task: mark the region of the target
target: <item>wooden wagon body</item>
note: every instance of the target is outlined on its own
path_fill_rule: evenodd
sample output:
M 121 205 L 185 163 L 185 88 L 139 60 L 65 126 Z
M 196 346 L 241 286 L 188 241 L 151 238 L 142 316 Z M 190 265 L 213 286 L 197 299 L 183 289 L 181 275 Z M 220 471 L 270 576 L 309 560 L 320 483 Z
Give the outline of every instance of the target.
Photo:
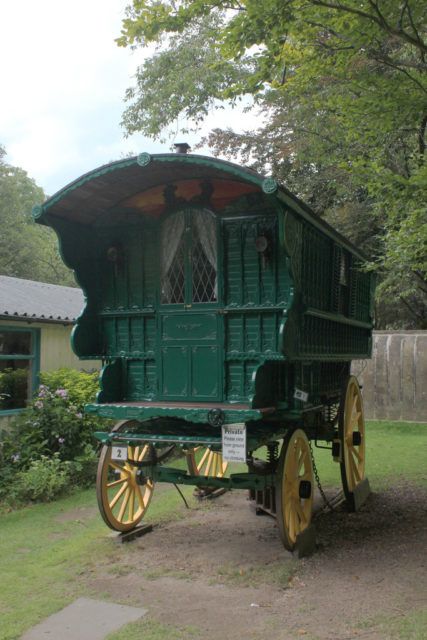
M 339 443 L 334 456 L 345 467 L 343 437 L 339 435 L 338 404 L 345 414 L 345 395 L 350 392 L 352 407 L 352 439 L 347 464 L 358 467 L 352 485 L 362 482 L 362 414 L 359 388 L 350 375 L 351 359 L 370 357 L 372 321 L 372 276 L 362 268 L 365 256 L 277 182 L 234 164 L 207 157 L 179 154 L 143 155 L 109 164 L 79 178 L 34 210 L 35 219 L 57 231 L 64 261 L 75 273 L 87 301 L 72 335 L 72 348 L 81 359 L 103 359 L 98 400 L 86 409 L 100 416 L 124 420 L 114 434 L 104 434 L 103 488 L 99 489 L 101 502 L 112 505 L 106 489 L 115 481 L 110 444 L 126 443 L 129 449 L 126 473 L 136 480 L 132 499 L 130 480 L 122 495 L 128 499 L 122 513 L 106 518 L 108 524 L 124 531 L 140 520 L 130 514 L 129 500 L 140 500 L 150 481 L 165 479 L 204 486 L 243 486 L 255 491 L 273 491 L 282 475 L 285 451 L 280 462 L 273 449 L 282 438 L 288 451 L 290 434 L 303 432 L 292 444 L 294 451 L 305 446 L 305 439 Z M 248 478 L 224 478 L 221 453 L 223 425 L 246 424 Z M 182 446 L 192 462 L 184 479 L 164 470 L 156 453 L 170 444 Z M 253 452 L 264 444 L 270 450 L 270 460 L 261 471 L 253 465 Z M 206 447 L 205 463 L 195 464 L 194 447 Z M 306 485 L 299 499 L 301 508 L 313 497 Z M 309 472 L 301 462 L 303 481 L 310 483 Z M 285 545 L 292 548 L 285 522 Z M 355 489 L 343 483 L 349 497 Z

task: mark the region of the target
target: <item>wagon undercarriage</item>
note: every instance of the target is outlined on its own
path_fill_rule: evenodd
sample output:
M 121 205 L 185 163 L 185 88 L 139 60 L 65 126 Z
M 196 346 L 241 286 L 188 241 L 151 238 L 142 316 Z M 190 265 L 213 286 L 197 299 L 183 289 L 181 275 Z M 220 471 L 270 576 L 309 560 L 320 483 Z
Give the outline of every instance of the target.
M 103 445 L 100 460 L 97 481 L 98 501 L 101 513 L 108 526 L 119 531 L 130 531 L 140 523 L 146 512 L 153 493 L 154 485 L 159 482 L 193 486 L 205 491 L 245 489 L 257 504 L 276 517 L 281 538 L 285 547 L 290 550 L 294 549 L 301 534 L 310 526 L 315 486 L 314 462 L 311 441 L 321 440 L 328 444 L 335 461 L 340 464 L 344 493 L 350 510 L 360 505 L 361 497 L 354 499 L 360 489 L 367 496 L 364 472 L 365 450 L 365 433 L 360 391 L 356 379 L 351 376 L 343 390 L 341 401 L 301 412 L 278 412 L 271 408 L 255 410 L 243 405 L 233 407 L 228 415 L 253 416 L 257 410 L 260 419 L 246 422 L 247 472 L 227 473 L 228 463 L 222 459 L 222 439 L 221 428 L 227 418 L 227 406 L 192 405 L 188 407 L 170 403 L 149 407 L 157 415 L 160 408 L 166 413 L 160 418 L 142 421 L 133 419 L 119 422 L 110 433 L 99 432 L 95 435 Z M 190 410 L 215 417 L 217 424 L 196 424 L 176 416 L 176 414 Z M 172 463 L 181 457 L 186 459 L 186 467 L 169 466 L 168 461 L 173 458 Z M 107 413 L 118 409 L 123 412 L 126 405 L 113 405 L 102 409 Z M 148 403 L 134 403 L 128 410 L 144 410 Z M 263 446 L 266 450 L 261 460 L 255 454 Z M 174 417 L 168 417 L 167 412 L 175 412 Z

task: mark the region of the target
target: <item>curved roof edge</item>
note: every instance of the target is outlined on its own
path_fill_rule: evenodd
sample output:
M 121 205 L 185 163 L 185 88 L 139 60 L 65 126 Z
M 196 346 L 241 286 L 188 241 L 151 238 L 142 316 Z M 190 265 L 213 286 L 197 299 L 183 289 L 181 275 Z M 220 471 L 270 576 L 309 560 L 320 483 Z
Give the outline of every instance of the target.
M 202 155 L 170 153 L 164 154 L 156 154 L 142 153 L 137 156 L 116 161 L 103 165 L 82 175 L 82 176 L 68 184 L 46 200 L 43 204 L 33 206 L 33 218 L 39 218 L 54 205 L 73 191 L 94 179 L 112 172 L 132 166 L 138 165 L 142 167 L 148 166 L 153 160 L 161 162 L 173 162 L 205 165 L 221 169 L 226 173 L 261 186 L 266 178 L 250 169 L 241 167 L 233 163 L 220 159 Z
M 313 212 L 310 207 L 282 185 L 278 184 L 274 177 L 267 177 L 248 168 L 220 159 L 208 156 L 192 154 L 169 153 L 161 154 L 151 154 L 144 152 L 136 156 L 112 162 L 101 166 L 84 174 L 61 189 L 43 203 L 34 206 L 32 212 L 33 218 L 37 221 L 43 223 L 44 214 L 49 213 L 51 208 L 69 195 L 95 179 L 122 169 L 139 166 L 143 169 L 149 167 L 153 161 L 159 162 L 200 165 L 221 171 L 243 181 L 258 185 L 266 195 L 274 196 L 316 227 L 345 246 L 353 253 L 363 260 L 367 260 L 367 256 L 340 233 L 331 226 L 322 218 Z

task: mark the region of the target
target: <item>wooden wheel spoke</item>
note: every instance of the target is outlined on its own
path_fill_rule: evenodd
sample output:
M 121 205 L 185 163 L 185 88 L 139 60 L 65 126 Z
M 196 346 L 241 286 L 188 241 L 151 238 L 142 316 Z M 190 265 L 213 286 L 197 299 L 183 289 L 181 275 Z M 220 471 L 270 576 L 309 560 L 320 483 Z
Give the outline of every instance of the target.
M 291 503 L 290 496 L 286 501 L 285 506 L 285 518 L 288 523 L 290 519 Z
M 349 425 L 349 431 L 352 433 L 354 431 L 354 427 L 358 426 L 359 424 L 360 416 L 361 418 L 362 414 L 360 411 L 357 411 L 355 415 L 352 418 Z
M 111 460 L 110 459 L 109 465 L 114 469 L 127 474 L 129 473 L 129 469 L 128 468 L 124 466 L 119 466 L 121 465 L 117 463 Z
M 127 506 L 129 501 L 131 491 L 132 490 L 128 487 L 124 495 L 122 503 L 119 511 L 118 518 L 119 521 L 123 521 Z
M 361 477 L 356 463 L 354 458 L 351 454 L 351 452 L 349 452 L 349 456 L 348 457 L 350 464 L 350 465 L 354 479 L 358 482 L 362 481 L 361 480 Z
M 121 478 L 119 479 L 106 484 L 107 488 L 111 488 L 117 486 L 122 483 L 128 481 L 128 478 Z
M 190 448 L 186 453 L 187 464 L 190 475 L 196 475 L 209 476 L 217 478 L 223 477 L 228 467 L 228 462 L 224 462 L 222 456 L 222 452 L 214 451 L 208 447 L 201 447 Z M 197 462 L 195 453 L 199 450 L 202 451 L 200 461 Z
M 127 489 L 128 487 L 128 482 L 126 482 L 119 490 L 115 495 L 109 504 L 111 510 L 113 510 L 115 506 Z
M 218 472 L 218 453 L 213 453 L 213 460 L 212 471 L 211 475 L 214 477 L 216 477 Z
M 214 455 L 212 451 L 209 451 L 209 454 L 205 470 L 203 474 L 203 475 L 208 476 L 210 471 L 213 459 L 213 455 Z
M 146 443 L 139 454 L 138 459 L 137 457 L 138 462 L 141 462 L 146 455 L 149 447 Z
M 200 461 L 197 465 L 197 468 L 199 472 L 201 472 L 201 468 L 202 469 L 207 457 L 209 456 L 210 452 L 210 451 L 207 447 Z
M 144 500 L 144 497 L 139 486 L 137 486 L 135 490 L 135 495 L 136 493 L 137 500 L 141 509 L 145 509 L 146 504 Z M 152 484 L 151 486 L 147 484 L 146 486 L 150 488 L 148 489 L 152 489 Z
M 301 450 L 301 454 L 298 463 L 298 473 L 300 472 L 303 465 L 305 466 L 306 465 L 307 453 L 309 453 L 305 450 Z
M 302 508 L 300 501 L 297 499 L 296 498 L 294 502 L 295 506 L 295 510 L 299 517 L 300 521 L 304 524 L 306 523 L 306 517 Z
M 291 541 L 295 541 L 297 533 L 296 528 L 296 522 L 295 511 L 292 507 L 292 504 L 290 508 L 289 527 L 289 534 Z
M 358 400 L 358 395 L 356 391 L 354 391 L 353 397 L 351 401 L 351 405 L 350 416 L 353 416 L 357 406 Z
M 355 456 L 360 464 L 363 460 L 363 458 L 362 456 L 355 446 L 351 445 L 349 448 L 350 453 Z
M 290 474 L 294 477 L 298 474 L 297 468 L 297 464 L 298 454 L 296 443 L 295 441 L 292 445 L 293 450 L 288 462 L 289 470 Z
M 135 497 L 135 491 L 136 490 L 132 489 L 130 494 L 129 505 L 128 514 L 128 518 L 131 522 L 132 521 L 134 517 Z
M 286 493 L 291 493 L 295 483 L 295 480 L 292 476 L 292 478 L 287 474 L 285 474 L 284 480 L 284 484 Z

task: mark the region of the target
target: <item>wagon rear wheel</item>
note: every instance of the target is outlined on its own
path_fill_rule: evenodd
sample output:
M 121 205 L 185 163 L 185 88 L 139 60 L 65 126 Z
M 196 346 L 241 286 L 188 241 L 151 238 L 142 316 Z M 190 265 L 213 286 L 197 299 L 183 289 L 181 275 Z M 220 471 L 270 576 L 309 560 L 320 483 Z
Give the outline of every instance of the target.
M 364 417 L 363 402 L 358 382 L 355 376 L 350 376 L 346 384 L 343 389 L 339 412 L 339 437 L 341 444 L 341 460 L 340 464 L 343 489 L 347 502 L 351 508 L 354 505 L 353 494 L 356 488 L 365 478 L 365 424 Z
M 222 453 L 211 450 L 209 447 L 196 447 L 188 450 L 186 453 L 187 462 L 189 473 L 193 475 L 209 476 L 219 478 L 223 477 L 225 474 L 228 466 L 228 462 L 223 462 Z
M 301 428 L 288 432 L 283 443 L 277 467 L 276 496 L 276 509 L 278 526 L 281 539 L 286 549 L 293 552 L 298 537 L 310 524 L 312 515 L 313 493 L 313 470 L 309 443 L 305 433 Z
M 101 450 L 98 466 L 97 477 L 97 499 L 100 512 L 105 522 L 110 528 L 122 532 L 130 531 L 140 522 L 147 510 L 153 493 L 154 484 L 150 478 L 143 486 L 137 483 L 137 467 L 130 464 L 127 460 L 119 461 L 111 459 L 111 446 L 104 445 Z M 148 443 L 136 446 L 128 446 L 128 458 L 140 462 L 150 454 Z M 125 430 L 133 424 L 129 421 L 124 421 L 116 424 L 112 431 L 118 431 Z

